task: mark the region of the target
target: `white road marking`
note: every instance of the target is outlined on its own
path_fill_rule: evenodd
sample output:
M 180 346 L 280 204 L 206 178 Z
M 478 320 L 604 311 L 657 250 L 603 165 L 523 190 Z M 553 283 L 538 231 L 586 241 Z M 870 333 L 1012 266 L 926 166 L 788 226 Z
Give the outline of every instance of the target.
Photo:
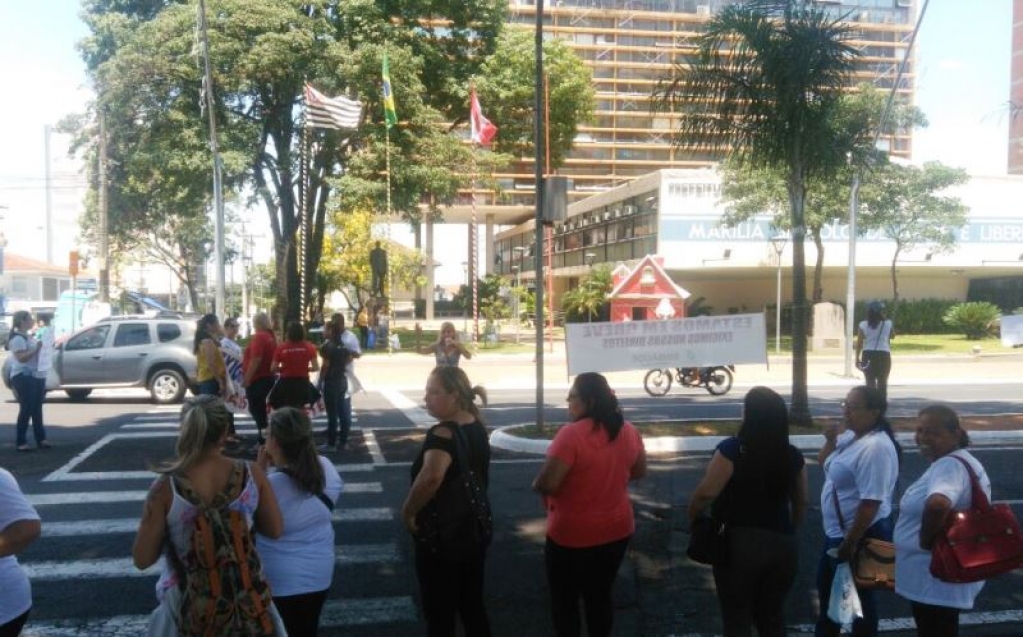
M 411 623 L 417 620 L 416 607 L 411 597 L 407 596 L 377 597 L 327 601 L 319 618 L 321 628 L 394 623 Z M 149 615 L 124 615 L 99 619 L 72 619 L 66 620 L 30 622 L 23 632 L 23 637 L 93 637 L 98 634 L 107 637 L 135 637 L 146 633 Z
M 399 410 L 414 424 L 419 428 L 427 428 L 435 424 L 436 420 L 429 415 L 427 411 L 396 389 L 387 388 L 378 390 L 381 396 L 390 402 L 392 406 Z
M 980 612 L 961 612 L 960 617 L 960 626 L 996 624 L 1009 624 L 1023 622 L 1023 610 L 1006 610 L 1002 611 Z M 879 631 L 888 632 L 914 630 L 915 624 L 912 618 L 908 617 L 881 619 L 879 623 Z M 792 632 L 813 634 L 815 630 L 814 624 L 803 624 L 790 627 Z
M 58 580 L 62 581 L 93 578 L 138 577 L 158 575 L 162 568 L 162 559 L 152 566 L 143 570 L 137 569 L 130 558 L 111 558 L 103 559 L 60 561 L 22 562 L 22 566 L 32 581 Z M 367 544 L 343 545 L 335 547 L 335 563 L 340 566 L 359 564 L 377 564 L 398 562 L 400 558 L 396 545 L 392 543 L 384 544 Z
M 138 518 L 122 518 L 118 519 L 94 519 L 90 520 L 54 522 L 48 521 L 44 524 L 43 533 L 44 537 L 74 537 L 86 535 L 100 535 L 136 532 L 139 524 Z M 395 518 L 393 509 L 386 507 L 361 507 L 348 509 L 337 508 L 332 515 L 332 519 L 337 522 L 366 522 L 389 521 Z
M 386 460 L 383 455 L 373 430 L 363 431 L 363 441 L 370 453 L 374 465 L 382 465 L 387 464 Z

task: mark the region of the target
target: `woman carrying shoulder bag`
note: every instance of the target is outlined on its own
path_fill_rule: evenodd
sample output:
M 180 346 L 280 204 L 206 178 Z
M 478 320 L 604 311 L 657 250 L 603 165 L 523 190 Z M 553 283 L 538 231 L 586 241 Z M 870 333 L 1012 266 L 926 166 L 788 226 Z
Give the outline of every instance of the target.
M 11 386 L 15 393 L 19 406 L 16 428 L 16 449 L 21 452 L 29 452 L 34 449 L 27 442 L 28 425 L 31 420 L 36 445 L 42 450 L 52 447 L 47 440 L 43 419 L 43 404 L 45 397 L 45 378 L 37 378 L 38 358 L 44 342 L 36 339 L 29 333 L 35 323 L 29 311 L 20 310 L 14 313 L 12 320 L 12 330 L 8 342 L 8 347 L 13 360 L 11 371 Z
M 891 340 L 895 335 L 893 320 L 885 318 L 885 304 L 879 301 L 875 301 L 868 304 L 866 320 L 860 322 L 857 333 L 855 348 L 860 368 L 864 375 L 866 385 L 878 389 L 886 401 L 888 381 L 891 370 Z
M 969 437 L 952 408 L 942 405 L 929 405 L 920 410 L 917 419 L 916 442 L 921 455 L 931 463 L 924 474 L 905 491 L 900 503 L 900 513 L 894 536 L 896 548 L 896 593 L 911 602 L 913 616 L 919 637 L 957 637 L 960 611 L 972 609 L 976 597 L 983 587 L 984 581 L 965 583 L 953 583 L 938 580 L 930 572 L 932 546 L 954 511 L 970 510 L 972 503 L 971 477 L 963 462 L 969 464 L 977 478 L 981 488 L 990 501 L 991 483 L 981 463 L 965 449 L 969 443 Z
M 718 446 L 702 480 L 692 494 L 688 509 L 690 523 L 705 514 L 713 503 L 715 519 L 726 524 L 729 560 L 724 564 L 714 564 L 713 571 L 723 624 L 723 637 L 747 637 L 755 625 L 759 637 L 783 637 L 785 633 L 784 602 L 798 572 L 798 546 L 795 529 L 805 517 L 808 496 L 807 474 L 803 455 L 789 443 L 787 406 L 781 396 L 767 387 L 754 387 L 745 396 L 742 423 L 737 435 L 722 441 Z

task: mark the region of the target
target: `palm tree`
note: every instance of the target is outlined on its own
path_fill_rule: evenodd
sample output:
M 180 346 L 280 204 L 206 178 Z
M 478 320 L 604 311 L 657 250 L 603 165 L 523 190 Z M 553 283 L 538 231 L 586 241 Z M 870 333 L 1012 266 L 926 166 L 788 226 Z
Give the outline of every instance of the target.
M 811 423 L 807 389 L 807 339 L 808 309 L 806 301 L 805 253 L 806 217 L 804 210 L 808 180 L 828 177 L 846 163 L 851 142 L 835 121 L 840 98 L 860 54 L 845 41 L 849 30 L 809 0 L 749 0 L 745 3 L 728 6 L 710 20 L 698 40 L 694 59 L 676 65 L 671 76 L 660 83 L 654 93 L 659 107 L 680 114 L 680 121 L 672 142 L 689 152 L 729 156 L 750 167 L 781 168 L 785 176 L 793 250 L 793 368 L 791 418 L 794 423 Z

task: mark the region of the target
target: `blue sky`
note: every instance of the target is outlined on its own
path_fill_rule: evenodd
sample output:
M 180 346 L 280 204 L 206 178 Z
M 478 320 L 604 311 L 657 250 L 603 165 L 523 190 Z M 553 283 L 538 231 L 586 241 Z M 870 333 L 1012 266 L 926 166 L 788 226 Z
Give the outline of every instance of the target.
M 1005 174 L 1007 147 L 1011 12 L 1011 0 L 931 0 L 918 43 L 917 57 L 919 64 L 917 103 L 930 119 L 930 127 L 916 133 L 914 161 L 939 160 L 981 174 Z M 0 134 L 5 152 L 0 153 L 0 207 L 9 206 L 6 233 L 12 241 L 24 232 L 22 245 L 39 245 L 39 227 L 11 217 L 15 211 L 43 209 L 43 126 L 56 124 L 65 114 L 82 111 L 91 94 L 84 75 L 84 66 L 74 45 L 87 33 L 84 24 L 79 20 L 79 0 L 1 0 L 0 5 L 0 86 L 4 87 L 4 99 L 0 101 Z M 447 264 L 438 271 L 441 282 L 458 282 L 462 277 L 460 264 Z M 446 228 L 438 230 L 437 245 L 447 243 Z M 451 228 L 452 238 L 464 236 L 464 231 Z M 255 218 L 262 224 L 265 217 L 262 213 Z

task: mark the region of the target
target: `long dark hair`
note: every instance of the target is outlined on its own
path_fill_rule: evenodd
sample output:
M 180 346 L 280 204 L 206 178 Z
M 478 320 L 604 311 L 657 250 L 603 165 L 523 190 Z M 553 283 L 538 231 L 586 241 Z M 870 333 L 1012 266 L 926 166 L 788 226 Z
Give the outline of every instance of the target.
M 193 353 L 198 354 L 202 341 L 206 339 L 212 339 L 216 341 L 216 335 L 210 330 L 210 326 L 216 324 L 219 320 L 215 314 L 205 314 L 197 322 L 197 327 L 193 343 Z
M 863 401 L 864 408 L 868 410 L 874 410 L 878 412 L 878 416 L 875 428 L 880 431 L 884 432 L 891 440 L 896 450 L 899 466 L 901 466 L 903 452 L 903 448 L 896 438 L 891 423 L 886 417 L 887 405 L 886 395 L 877 388 L 865 385 L 861 385 L 852 388 L 849 392 L 857 392 L 860 397 Z
M 739 480 L 752 480 L 761 482 L 765 492 L 786 492 L 794 476 L 789 449 L 789 415 L 784 399 L 772 389 L 762 386 L 757 386 L 748 391 L 744 400 L 743 418 L 737 435 L 740 445 L 740 460 L 737 464 L 736 475 Z
M 881 303 L 876 301 L 869 304 L 867 310 L 867 322 L 871 329 L 876 329 L 880 323 L 885 320 L 884 314 L 885 306 Z
M 594 428 L 603 427 L 607 432 L 609 440 L 615 440 L 625 421 L 616 396 L 603 375 L 593 372 L 585 372 L 577 376 L 573 384 L 573 390 L 577 395 L 579 399 L 586 407 L 584 417 L 590 417 L 594 422 Z
M 325 477 L 314 443 L 311 423 L 304 411 L 290 407 L 274 410 L 269 419 L 270 432 L 288 464 L 284 471 L 297 482 L 302 490 L 315 495 L 321 494 L 325 487 Z

